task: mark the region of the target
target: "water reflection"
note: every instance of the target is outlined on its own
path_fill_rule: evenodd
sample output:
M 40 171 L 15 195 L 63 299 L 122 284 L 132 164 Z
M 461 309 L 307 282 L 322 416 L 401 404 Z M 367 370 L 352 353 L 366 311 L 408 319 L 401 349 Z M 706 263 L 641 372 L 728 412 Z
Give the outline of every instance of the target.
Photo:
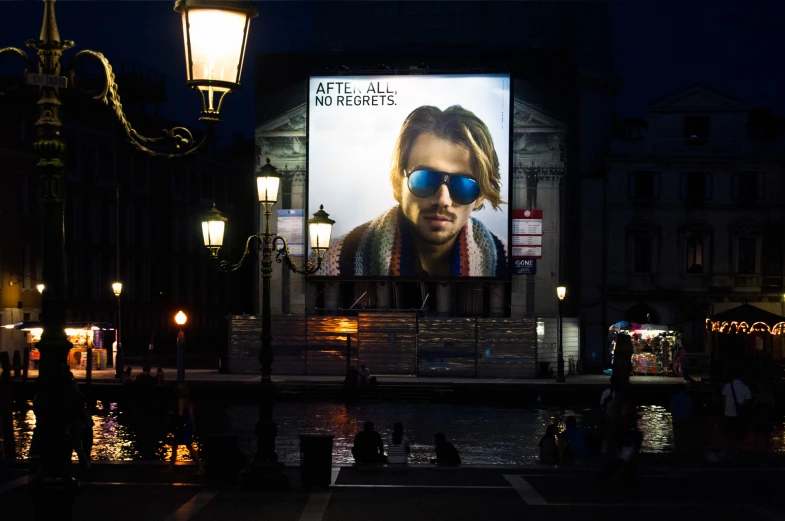
M 497 464 L 526 465 L 535 463 L 538 453 L 538 443 L 548 424 L 556 422 L 563 426 L 567 416 L 576 416 L 580 427 L 589 428 L 597 422 L 593 410 L 581 408 L 524 408 L 516 409 L 424 403 L 419 404 L 369 403 L 347 405 L 335 403 L 303 403 L 287 402 L 276 405 L 275 414 L 279 432 L 277 446 L 281 461 L 290 465 L 299 463 L 299 434 L 330 434 L 334 436 L 333 461 L 337 464 L 352 464 L 350 449 L 355 435 L 365 421 L 372 420 L 385 439 L 395 422 L 402 422 L 412 442 L 412 462 L 427 463 L 433 455 L 433 435 L 439 431 L 445 432 L 458 449 L 465 464 Z M 168 414 L 122 407 L 116 403 L 99 402 L 95 405 L 92 456 L 95 460 L 123 461 L 128 460 L 169 460 L 171 453 Z M 209 402 L 196 404 L 196 414 L 202 437 L 214 432 L 237 436 L 239 447 L 250 458 L 255 450 L 254 428 L 258 417 L 258 407 L 251 405 L 233 405 Z M 640 407 L 640 426 L 644 433 L 643 452 L 669 452 L 673 447 L 670 413 L 659 405 Z M 15 413 L 14 417 L 18 456 L 27 459 L 36 417 L 31 409 Z M 778 452 L 785 452 L 785 437 L 780 423 L 773 437 L 773 449 Z M 185 446 L 179 446 L 177 459 L 188 461 L 190 456 Z

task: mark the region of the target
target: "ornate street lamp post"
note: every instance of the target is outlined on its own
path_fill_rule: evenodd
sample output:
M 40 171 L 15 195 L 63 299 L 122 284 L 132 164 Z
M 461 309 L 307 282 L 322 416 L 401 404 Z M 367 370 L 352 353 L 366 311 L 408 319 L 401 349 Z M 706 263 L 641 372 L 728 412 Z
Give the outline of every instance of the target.
M 32 74 L 31 62 L 26 52 L 16 48 L 0 48 L 0 59 L 11 56 L 21 58 L 26 61 L 27 82 L 38 86 L 41 93 L 34 146 L 42 185 L 41 225 L 46 247 L 43 253 L 43 278 L 46 282 L 46 295 L 42 295 L 41 319 L 43 331 L 38 347 L 41 353 L 40 368 L 35 403 L 37 445 L 40 449 L 40 471 L 33 483 L 35 519 L 51 519 L 52 505 L 60 505 L 59 519 L 71 519 L 72 504 L 77 490 L 77 482 L 71 475 L 71 448 L 66 430 L 69 393 L 71 386 L 67 357 L 71 344 L 65 335 L 66 295 L 65 280 L 64 181 L 66 145 L 62 137 L 63 124 L 60 119 L 60 89 L 78 85 L 75 64 L 81 59 L 92 57 L 102 64 L 106 82 L 95 98 L 110 107 L 118 119 L 130 144 L 138 150 L 155 157 L 172 158 L 192 154 L 207 140 L 212 124 L 217 123 L 224 94 L 238 88 L 250 19 L 257 15 L 253 5 L 207 0 L 177 0 L 175 10 L 182 14 L 188 83 L 202 94 L 203 106 L 201 119 L 209 125 L 204 139 L 196 144 L 190 131 L 182 127 L 172 128 L 156 138 L 145 137 L 132 128 L 123 111 L 111 66 L 102 53 L 86 50 L 76 53 L 66 76 L 62 76 L 61 54 L 75 45 L 72 41 L 61 39 L 55 17 L 55 0 L 44 0 L 44 17 L 39 39 L 26 41 L 27 46 L 37 51 L 37 74 Z M 219 96 L 217 104 L 213 102 L 216 92 Z
M 566 295 L 566 287 L 562 286 L 557 286 L 557 296 L 559 300 L 558 307 L 559 318 L 558 325 L 558 340 L 557 363 L 557 377 L 556 382 L 565 383 L 566 381 L 564 370 L 563 345 L 562 334 L 563 301 Z
M 184 365 L 185 359 L 185 345 L 184 326 L 187 321 L 187 315 L 181 310 L 174 316 L 175 323 L 179 326 L 179 330 L 177 338 L 176 351 L 176 381 L 182 384 L 185 380 L 185 369 Z
M 117 316 L 116 339 L 116 354 L 114 362 L 115 370 L 115 378 L 121 379 L 124 371 L 124 354 L 122 346 L 121 327 L 121 322 L 122 318 L 121 311 L 121 297 L 123 284 L 118 281 L 112 284 L 112 290 L 117 300 Z
M 273 359 L 270 302 L 270 283 L 272 275 L 272 253 L 279 240 L 282 247 L 277 250 L 276 260 L 281 264 L 285 258 L 288 267 L 296 273 L 311 274 L 318 270 L 329 246 L 333 222 L 322 206 L 308 222 L 311 248 L 316 252 L 316 264 L 309 262 L 302 268 L 297 267 L 292 260 L 286 238 L 270 232 L 270 216 L 278 194 L 280 175 L 267 158 L 267 162 L 261 169 L 257 177 L 257 190 L 265 221 L 264 231 L 248 237 L 242 257 L 236 264 L 223 260 L 217 262 L 220 270 L 230 272 L 239 269 L 250 250 L 251 242 L 256 239 L 262 254 L 261 266 L 262 284 L 262 330 L 259 360 L 261 368 L 261 385 L 259 401 L 259 419 L 256 427 L 257 447 L 253 465 L 244 485 L 248 488 L 264 488 L 285 487 L 287 482 L 282 473 L 275 449 L 276 425 L 273 421 L 274 389 L 271 379 L 271 370 Z M 227 220 L 214 206 L 202 220 L 203 240 L 212 257 L 217 259 L 219 249 L 223 244 L 225 227 Z

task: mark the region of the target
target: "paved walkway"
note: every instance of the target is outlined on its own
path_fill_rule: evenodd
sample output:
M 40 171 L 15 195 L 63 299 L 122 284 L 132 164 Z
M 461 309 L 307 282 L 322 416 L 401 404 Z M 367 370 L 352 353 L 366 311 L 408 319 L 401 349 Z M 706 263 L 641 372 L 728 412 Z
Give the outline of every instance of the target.
M 652 458 L 643 461 L 636 488 L 628 488 L 617 478 L 606 484 L 596 484 L 593 465 L 564 468 L 469 467 L 449 469 L 417 464 L 401 469 L 384 468 L 362 469 L 350 467 L 332 468 L 329 488 L 306 490 L 301 487 L 298 467 L 284 469 L 292 487 L 287 491 L 242 491 L 238 486 L 212 487 L 193 472 L 193 465 L 179 466 L 172 475 L 165 472 L 165 463 L 97 464 L 92 477 L 82 481 L 74 508 L 74 520 L 149 521 L 241 521 L 262 519 L 280 521 L 384 521 L 448 519 L 452 521 L 503 520 L 546 520 L 633 519 L 637 521 L 684 520 L 707 517 L 714 520 L 785 521 L 785 506 L 772 491 L 785 474 L 781 458 L 773 459 L 761 469 L 761 461 L 740 459 L 733 465 L 677 464 L 670 460 L 665 467 Z M 25 521 L 34 519 L 29 495 L 24 492 L 31 475 L 23 465 L 0 473 L 0 503 L 3 520 Z
M 380 384 L 413 384 L 417 385 L 458 384 L 502 384 L 529 385 L 538 386 L 545 385 L 564 386 L 553 379 L 470 378 L 448 377 L 422 377 L 402 375 L 375 375 Z M 252 384 L 260 382 L 261 378 L 260 374 L 228 374 L 210 369 L 186 369 L 186 379 L 190 382 L 223 382 L 241 384 Z M 272 375 L 273 382 L 284 382 L 343 383 L 343 376 L 287 375 Z M 609 376 L 592 374 L 567 376 L 567 383 L 574 385 L 609 386 Z M 682 383 L 683 379 L 679 377 L 651 376 L 635 376 L 630 378 L 631 384 L 664 385 L 676 385 Z M 114 369 L 92 370 L 92 380 L 97 383 L 118 383 L 114 377 Z M 163 368 L 168 381 L 176 379 L 176 368 Z M 87 371 L 76 369 L 72 371 L 77 379 L 84 380 Z M 37 378 L 38 370 L 29 370 L 28 379 Z M 133 366 L 133 376 L 141 372 L 141 366 Z M 153 368 L 153 375 L 157 368 Z

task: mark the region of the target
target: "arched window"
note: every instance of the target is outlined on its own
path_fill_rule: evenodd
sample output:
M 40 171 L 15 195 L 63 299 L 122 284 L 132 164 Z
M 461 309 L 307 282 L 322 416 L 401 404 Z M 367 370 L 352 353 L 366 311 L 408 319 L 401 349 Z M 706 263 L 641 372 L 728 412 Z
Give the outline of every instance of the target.
M 660 230 L 658 226 L 653 223 L 644 221 L 640 221 L 629 225 L 627 229 L 627 261 L 628 270 L 633 273 L 640 273 L 645 274 L 656 272 L 656 262 L 659 256 Z
M 744 222 L 737 225 L 732 228 L 731 233 L 732 257 L 734 261 L 735 273 L 742 275 L 750 275 L 759 274 L 761 270 L 762 226 L 754 222 Z
M 712 244 L 713 232 L 711 226 L 704 222 L 697 221 L 685 224 L 679 228 L 679 237 L 681 254 L 683 261 L 682 266 L 686 273 L 692 274 L 711 273 L 711 263 L 710 256 Z

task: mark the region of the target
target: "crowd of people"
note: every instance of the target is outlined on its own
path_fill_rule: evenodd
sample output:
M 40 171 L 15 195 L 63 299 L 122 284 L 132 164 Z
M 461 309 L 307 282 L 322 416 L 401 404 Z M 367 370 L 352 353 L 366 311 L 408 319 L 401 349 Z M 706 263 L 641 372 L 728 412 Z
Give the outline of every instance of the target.
M 355 437 L 351 451 L 356 463 L 363 464 L 381 464 L 404 465 L 408 463 L 411 452 L 411 443 L 409 437 L 405 435 L 403 424 L 399 422 L 394 424 L 393 429 L 387 436 L 387 454 L 385 454 L 385 446 L 381 434 L 375 430 L 374 424 L 368 420 L 364 425 L 363 429 Z M 457 450 L 453 444 L 448 441 L 446 435 L 438 431 L 434 436 L 434 448 L 435 458 L 430 459 L 432 464 L 451 466 L 461 465 L 461 459 Z

